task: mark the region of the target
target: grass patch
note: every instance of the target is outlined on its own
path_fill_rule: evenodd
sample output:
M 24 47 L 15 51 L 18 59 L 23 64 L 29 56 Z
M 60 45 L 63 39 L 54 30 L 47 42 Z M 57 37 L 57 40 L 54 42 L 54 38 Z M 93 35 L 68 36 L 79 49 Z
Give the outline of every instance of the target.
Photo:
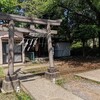
M 20 93 L 8 93 L 6 94 L 0 93 L 0 100 L 34 100 L 36 99 L 31 99 L 30 96 L 25 93 L 26 92 L 21 91 Z
M 0 67 L 0 76 L 1 78 L 5 76 L 4 71 L 3 73 L 3 69 L 4 68 Z
M 63 86 L 63 84 L 67 81 L 63 78 L 59 79 L 57 79 L 56 82 L 57 85 Z
M 41 73 L 47 71 L 47 68 L 49 67 L 41 67 L 39 68 L 29 68 L 24 70 L 24 72 L 28 73 L 29 72 L 34 74 Z
M 16 95 L 16 100 L 32 100 L 29 95 L 28 95 L 24 92 L 22 91 Z M 35 100 L 35 99 L 34 98 L 34 100 Z
M 35 74 L 42 73 L 42 72 L 46 72 L 48 67 L 41 67 L 43 68 L 39 68 L 33 69 L 35 70 L 31 73 Z

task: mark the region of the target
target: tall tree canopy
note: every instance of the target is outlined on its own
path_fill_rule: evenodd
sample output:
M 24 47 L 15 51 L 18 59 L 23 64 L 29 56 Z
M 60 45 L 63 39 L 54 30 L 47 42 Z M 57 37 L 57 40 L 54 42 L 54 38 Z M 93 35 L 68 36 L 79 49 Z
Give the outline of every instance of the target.
M 16 12 L 16 8 L 15 10 L 16 6 L 17 8 L 18 0 L 0 0 L 0 11 L 6 13 L 15 13 Z
M 100 0 L 25 0 L 25 2 L 23 2 L 23 6 L 26 10 L 26 12 L 31 12 L 31 14 L 47 14 L 49 15 L 55 11 L 56 12 L 53 16 L 57 15 L 55 14 L 59 15 L 56 13 L 60 13 L 60 15 L 62 11 L 63 10 L 61 9 L 66 10 L 66 9 L 76 15 L 85 17 L 89 19 L 89 18 L 94 20 L 97 16 L 98 17 L 99 12 L 100 14 Z M 92 17 L 94 18 L 91 18 Z
M 58 18 L 59 16 L 59 19 L 61 15 L 62 17 L 62 11 L 61 13 L 62 8 L 58 7 L 58 3 L 54 0 L 24 0 L 26 1 L 22 3 L 22 6 L 25 10 L 25 14 L 28 16 L 34 16 L 43 17 L 44 16 L 46 18 L 53 18 L 51 19 L 55 18 Z
M 61 18 L 63 19 L 63 23 L 62 24 L 59 32 L 61 33 L 65 33 L 62 35 L 66 35 L 67 39 L 72 41 L 74 38 L 81 39 L 82 36 L 84 36 L 84 41 L 86 38 L 86 40 L 93 37 L 98 36 L 99 40 L 99 50 L 100 48 L 100 0 L 1 0 L 0 3 L 0 8 L 2 12 L 13 13 L 17 13 L 18 8 L 19 9 L 23 9 L 25 14 L 25 16 L 30 16 L 35 17 L 33 16 L 37 17 L 51 19 L 57 19 Z M 91 29 L 92 32 L 88 31 Z
M 88 24 L 94 25 L 98 25 L 96 26 L 100 27 L 100 0 L 24 0 L 26 1 L 22 3 L 22 6 L 25 10 L 26 15 L 29 16 L 34 16 L 34 15 L 39 17 L 48 18 L 52 19 L 63 18 L 67 25 L 66 26 L 64 22 L 64 29 L 65 27 L 67 28 L 69 27 L 70 30 L 69 30 L 71 33 L 70 29 L 71 30 L 73 30 L 73 27 L 76 27 L 80 25 L 81 24 L 90 25 Z

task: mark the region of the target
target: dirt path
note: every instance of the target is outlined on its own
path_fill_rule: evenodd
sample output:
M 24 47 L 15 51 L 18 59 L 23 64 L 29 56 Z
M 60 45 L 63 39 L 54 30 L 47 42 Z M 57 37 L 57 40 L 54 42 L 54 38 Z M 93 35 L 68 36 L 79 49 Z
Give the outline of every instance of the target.
M 74 94 L 80 97 L 85 100 L 100 100 L 100 84 L 99 84 L 92 82 L 82 79 L 75 79 L 71 80 L 67 82 L 63 85 L 64 88 L 70 91 Z

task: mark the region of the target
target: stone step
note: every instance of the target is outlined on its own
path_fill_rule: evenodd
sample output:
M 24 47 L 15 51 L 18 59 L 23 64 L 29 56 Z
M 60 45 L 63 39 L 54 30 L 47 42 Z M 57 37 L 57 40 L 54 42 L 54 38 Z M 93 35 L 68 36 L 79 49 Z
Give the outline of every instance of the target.
M 35 75 L 31 73 L 28 73 L 24 74 L 26 73 L 22 74 L 24 73 L 20 73 L 19 72 L 18 77 L 20 80 L 20 81 L 24 81 L 22 82 L 27 81 L 31 81 L 41 77 L 40 75 L 36 75 L 35 73 Z
M 83 78 L 89 80 L 99 83 L 100 83 L 100 69 L 96 69 L 96 70 L 89 71 L 77 74 L 75 74 L 75 76 Z

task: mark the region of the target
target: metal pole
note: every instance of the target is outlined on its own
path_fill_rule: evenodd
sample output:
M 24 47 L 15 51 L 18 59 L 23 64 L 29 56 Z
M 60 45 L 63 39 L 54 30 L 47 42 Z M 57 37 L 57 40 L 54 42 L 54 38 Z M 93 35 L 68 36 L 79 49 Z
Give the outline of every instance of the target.
M 14 23 L 12 19 L 9 23 L 9 33 L 8 46 L 9 46 L 8 49 L 8 68 L 9 66 L 8 71 L 8 75 L 10 75 L 10 76 L 14 74 Z

